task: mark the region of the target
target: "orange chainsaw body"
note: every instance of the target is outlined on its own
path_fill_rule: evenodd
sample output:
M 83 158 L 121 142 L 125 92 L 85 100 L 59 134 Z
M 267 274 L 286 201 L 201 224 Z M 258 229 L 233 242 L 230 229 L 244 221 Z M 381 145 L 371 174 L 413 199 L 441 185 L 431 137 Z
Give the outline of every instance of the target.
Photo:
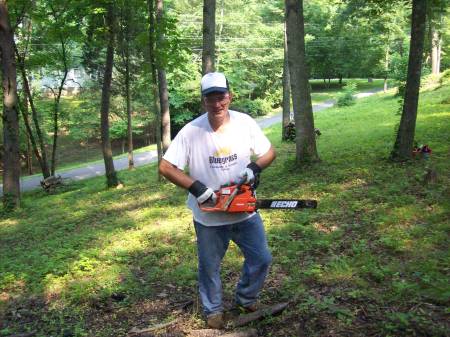
M 256 200 L 254 192 L 250 185 L 244 184 L 221 187 L 219 191 L 215 192 L 217 197 L 217 201 L 215 205 L 211 205 L 207 204 L 200 205 L 200 210 L 208 212 L 245 212 L 254 212 L 256 209 Z

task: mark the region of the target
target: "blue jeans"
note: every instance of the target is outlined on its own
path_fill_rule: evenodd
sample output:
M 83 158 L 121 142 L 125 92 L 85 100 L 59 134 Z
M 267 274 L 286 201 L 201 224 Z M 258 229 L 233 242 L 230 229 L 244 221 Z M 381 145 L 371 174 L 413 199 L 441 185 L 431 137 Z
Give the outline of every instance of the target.
M 220 270 L 221 262 L 229 245 L 230 240 L 233 240 L 241 250 L 245 258 L 240 279 L 237 285 L 235 303 L 245 306 L 247 306 L 255 302 L 260 291 L 264 283 L 272 258 L 271 254 L 269 250 L 263 224 L 260 216 L 258 213 L 248 219 L 237 224 L 218 226 L 205 226 L 194 221 L 197 238 L 198 260 L 199 264 L 198 273 L 200 297 L 203 305 L 204 313 L 207 315 L 223 311 L 222 300 L 222 286 L 220 276 Z

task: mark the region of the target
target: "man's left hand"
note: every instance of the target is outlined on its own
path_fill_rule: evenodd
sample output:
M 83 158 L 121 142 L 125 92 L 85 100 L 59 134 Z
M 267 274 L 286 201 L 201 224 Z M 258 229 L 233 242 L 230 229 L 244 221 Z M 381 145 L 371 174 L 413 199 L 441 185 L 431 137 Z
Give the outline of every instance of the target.
M 255 162 L 251 162 L 246 168 L 246 169 L 241 172 L 239 177 L 242 179 L 245 177 L 246 179 L 245 184 L 249 184 L 253 183 L 253 187 L 256 188 L 256 186 L 259 182 L 259 176 L 262 170 L 261 169 Z

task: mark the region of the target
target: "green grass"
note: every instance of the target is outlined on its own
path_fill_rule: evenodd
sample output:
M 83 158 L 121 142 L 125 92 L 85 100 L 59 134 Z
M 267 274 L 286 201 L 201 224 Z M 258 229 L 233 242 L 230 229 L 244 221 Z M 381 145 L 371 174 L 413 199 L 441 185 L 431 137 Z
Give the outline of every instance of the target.
M 397 99 L 390 94 L 379 94 L 360 100 L 352 107 L 330 109 L 315 115 L 315 124 L 323 133 L 317 140 L 321 163 L 297 168 L 295 164 L 295 146 L 291 143 L 280 143 L 280 125 L 265 130 L 277 149 L 278 159 L 263 174 L 258 197 L 316 198 L 319 203 L 318 209 L 306 211 L 262 211 L 274 260 L 262 297 L 262 302 L 269 303 L 290 300 L 290 306 L 282 315 L 254 323 L 261 336 L 445 336 L 448 332 L 449 277 L 448 238 L 450 210 L 450 136 L 447 129 L 450 124 L 450 84 L 421 94 L 416 134 L 419 141 L 427 144 L 434 150 L 429 161 L 418 159 L 406 164 L 391 163 L 387 159 L 393 143 L 395 129 L 398 122 Z M 173 329 L 202 327 L 198 305 L 196 278 L 196 248 L 191 216 L 185 205 L 185 192 L 170 184 L 157 182 L 155 164 L 119 173 L 125 188 L 106 190 L 104 176 L 74 183 L 51 195 L 38 191 L 23 194 L 22 209 L 0 218 L 0 337 L 35 330 L 39 336 L 125 336 L 133 326 L 144 327 L 178 317 L 184 322 Z M 225 300 L 231 301 L 243 259 L 239 252 L 233 244 L 224 260 L 223 273 Z M 422 178 L 429 167 L 437 172 L 438 182 L 426 184 Z M 192 299 L 195 303 L 189 312 L 176 313 L 177 304 Z
M 59 145 L 57 153 L 57 172 L 63 172 L 72 169 L 103 162 L 100 144 L 96 143 L 90 144 L 83 144 L 79 141 L 71 140 L 71 137 L 65 136 L 60 136 L 58 143 Z M 343 90 L 336 79 L 334 79 L 329 83 L 324 84 L 322 80 L 311 80 L 311 84 L 313 89 L 312 95 L 312 103 L 317 104 L 329 100 L 336 99 L 338 94 Z M 61 104 L 61 111 L 79 110 L 84 101 L 75 96 L 62 97 Z M 351 79 L 357 83 L 357 91 L 366 91 L 372 89 L 380 89 L 383 85 L 383 80 L 379 79 L 374 79 L 372 83 L 365 79 Z M 39 101 L 38 107 L 39 111 L 52 111 L 53 105 L 53 99 L 45 99 Z M 133 152 L 138 153 L 146 151 L 156 149 L 156 144 L 142 147 Z M 32 175 L 28 175 L 22 171 L 23 177 L 31 177 L 40 176 L 41 172 Z M 268 116 L 280 113 L 279 108 L 268 114 Z M 50 129 L 53 121 L 47 120 L 47 128 Z M 127 156 L 127 153 L 115 155 L 116 158 Z M 34 170 L 39 169 L 38 164 L 34 162 Z M 348 79 L 343 79 L 344 86 Z M 119 151 L 116 147 L 115 154 Z

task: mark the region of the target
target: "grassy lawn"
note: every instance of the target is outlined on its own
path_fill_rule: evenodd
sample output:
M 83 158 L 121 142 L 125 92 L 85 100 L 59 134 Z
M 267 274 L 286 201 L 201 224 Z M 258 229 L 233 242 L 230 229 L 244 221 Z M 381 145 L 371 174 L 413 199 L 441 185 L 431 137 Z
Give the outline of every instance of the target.
M 261 298 L 264 303 L 291 302 L 284 314 L 252 324 L 262 336 L 448 336 L 449 271 L 450 147 L 450 84 L 421 94 L 416 136 L 419 143 L 426 143 L 434 150 L 429 160 L 417 159 L 405 165 L 387 161 L 398 121 L 397 98 L 389 94 L 379 94 L 359 100 L 351 107 L 330 109 L 317 114 L 315 123 L 322 133 L 317 142 L 322 162 L 298 168 L 295 164 L 295 144 L 280 142 L 280 125 L 265 130 L 277 149 L 278 159 L 263 173 L 258 197 L 316 198 L 319 203 L 318 209 L 305 211 L 262 211 L 274 260 Z M 0 337 L 35 330 L 37 336 L 125 336 L 133 326 L 141 328 L 179 318 L 179 322 L 168 329 L 175 335 L 186 329 L 204 327 L 197 297 L 195 236 L 190 213 L 185 205 L 185 192 L 170 184 L 157 182 L 156 166 L 150 165 L 131 172 L 123 171 L 119 173 L 126 186 L 122 189 L 106 190 L 104 176 L 74 183 L 49 196 L 40 191 L 24 193 L 22 210 L 0 217 Z M 243 258 L 237 248 L 231 245 L 222 268 L 224 296 L 227 303 L 231 303 Z M 424 183 L 426 169 L 437 171 L 437 182 Z
M 57 163 L 58 163 L 57 172 L 64 171 L 84 166 L 103 162 L 100 145 L 98 143 L 80 146 L 79 142 L 70 141 L 70 140 L 60 136 L 59 143 Z M 311 83 L 314 91 L 312 93 L 312 103 L 315 104 L 332 99 L 336 99 L 337 95 L 342 89 L 337 80 L 332 80 L 330 84 L 324 84 L 322 80 L 312 80 Z M 378 79 L 374 79 L 373 82 L 368 82 L 367 79 L 356 79 L 357 87 L 357 91 L 366 91 L 372 89 L 380 89 L 383 85 L 383 80 Z M 64 111 L 79 109 L 83 102 L 75 97 L 64 97 L 61 102 L 61 109 Z M 50 98 L 49 100 L 42 101 L 40 109 L 51 110 L 53 102 Z M 138 153 L 156 149 L 156 144 L 135 149 L 134 153 Z M 277 110 L 267 115 L 266 117 L 281 112 L 278 108 Z M 127 153 L 114 156 L 117 158 L 127 156 Z M 37 163 L 34 163 L 35 169 L 39 169 Z M 38 173 L 29 177 L 42 175 Z M 344 79 L 343 83 L 345 84 L 347 80 Z M 115 148 L 115 153 L 119 150 Z

